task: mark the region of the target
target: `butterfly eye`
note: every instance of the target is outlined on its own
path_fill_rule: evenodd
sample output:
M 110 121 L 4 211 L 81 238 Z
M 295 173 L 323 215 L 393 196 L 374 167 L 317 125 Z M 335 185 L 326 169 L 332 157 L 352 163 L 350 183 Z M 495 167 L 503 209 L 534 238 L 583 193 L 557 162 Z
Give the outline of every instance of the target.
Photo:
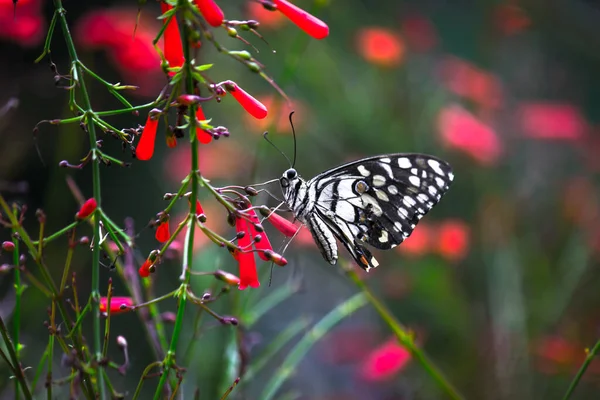
M 297 173 L 296 170 L 292 169 L 288 169 L 285 173 L 285 176 L 290 180 L 295 179 L 297 177 Z

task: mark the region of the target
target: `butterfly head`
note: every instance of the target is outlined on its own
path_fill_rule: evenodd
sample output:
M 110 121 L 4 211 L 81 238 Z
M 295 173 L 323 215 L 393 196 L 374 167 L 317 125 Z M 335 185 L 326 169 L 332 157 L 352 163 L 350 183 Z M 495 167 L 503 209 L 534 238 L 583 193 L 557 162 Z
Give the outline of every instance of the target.
M 281 178 L 280 177 L 280 182 L 282 189 L 286 190 L 287 188 L 291 186 L 293 187 L 295 183 L 299 178 L 298 174 L 296 170 L 292 168 L 290 168 L 284 172 Z

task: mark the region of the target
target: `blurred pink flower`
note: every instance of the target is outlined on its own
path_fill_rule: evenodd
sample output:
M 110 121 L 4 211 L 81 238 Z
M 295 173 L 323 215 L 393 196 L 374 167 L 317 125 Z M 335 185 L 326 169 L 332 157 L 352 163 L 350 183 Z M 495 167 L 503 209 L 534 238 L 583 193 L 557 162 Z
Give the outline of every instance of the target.
M 375 382 L 385 380 L 399 372 L 407 366 L 411 358 L 410 352 L 399 345 L 397 338 L 392 338 L 379 347 L 372 351 L 363 365 L 360 374 L 364 380 Z
M 430 20 L 424 16 L 417 14 L 412 14 L 402 19 L 401 21 L 402 33 L 406 40 L 408 47 L 412 50 L 418 52 L 425 52 L 435 47 L 438 41 L 437 35 L 434 27 Z
M 500 82 L 494 75 L 479 68 L 467 61 L 454 56 L 448 56 L 439 64 L 439 72 L 442 83 L 447 89 L 457 95 L 470 100 L 483 107 L 490 108 L 497 108 L 501 106 L 503 102 L 502 87 Z
M 44 38 L 46 25 L 45 20 L 41 12 L 42 4 L 42 0 L 21 0 L 15 5 L 12 0 L 0 0 L 0 38 L 17 43 L 24 47 L 31 47 L 40 44 Z
M 441 110 L 438 119 L 438 127 L 442 141 L 447 147 L 459 150 L 464 152 L 483 165 L 490 166 L 497 163 L 502 152 L 502 145 L 495 131 L 490 127 L 463 108 L 455 105 L 447 106 Z
M 577 107 L 573 105 L 565 103 L 532 103 L 522 103 L 518 110 L 519 124 L 526 137 L 541 139 L 576 140 L 582 138 L 586 133 L 588 129 L 587 123 Z
M 160 28 L 160 23 L 147 13 L 142 13 L 136 29 L 137 8 L 114 8 L 89 12 L 77 22 L 75 29 L 75 38 L 82 47 L 91 50 L 101 49 L 107 52 L 112 63 L 120 72 L 127 84 L 138 85 L 139 89 L 132 93 L 140 95 L 154 95 L 163 85 L 165 81 L 160 67 L 161 61 L 152 44 L 153 39 Z

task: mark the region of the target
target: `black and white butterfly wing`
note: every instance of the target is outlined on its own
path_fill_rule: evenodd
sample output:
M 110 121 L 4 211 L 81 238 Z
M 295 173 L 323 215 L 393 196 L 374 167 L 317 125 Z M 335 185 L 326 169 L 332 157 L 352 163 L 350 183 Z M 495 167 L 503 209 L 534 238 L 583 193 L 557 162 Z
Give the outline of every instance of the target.
M 366 243 L 378 249 L 390 249 L 402 243 L 412 232 L 420 219 L 437 203 L 448 189 L 454 177 L 450 165 L 444 161 L 432 156 L 420 154 L 390 154 L 363 159 L 342 165 L 317 176 L 306 183 L 309 192 L 314 194 L 314 212 L 346 247 L 359 265 L 365 269 L 377 266 L 377 262 L 363 244 Z

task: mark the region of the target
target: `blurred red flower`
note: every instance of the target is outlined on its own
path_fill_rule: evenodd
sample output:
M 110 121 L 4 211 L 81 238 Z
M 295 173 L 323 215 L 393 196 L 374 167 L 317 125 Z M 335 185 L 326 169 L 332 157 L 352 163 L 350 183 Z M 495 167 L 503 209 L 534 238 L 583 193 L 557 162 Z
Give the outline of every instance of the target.
M 296 133 L 302 131 L 301 127 L 304 121 L 308 120 L 308 112 L 306 107 L 302 102 L 295 100 L 288 102 L 275 95 L 263 95 L 257 96 L 257 100 L 261 102 L 270 112 L 265 119 L 257 119 L 248 114 L 245 115 L 245 122 L 252 127 L 254 132 L 262 134 L 266 130 L 274 127 L 277 133 L 290 133 L 292 132 L 289 120 L 289 114 L 294 111 L 293 121 L 296 129 Z
M 438 39 L 434 26 L 428 18 L 418 14 L 412 14 L 402 19 L 401 24 L 403 37 L 404 37 L 409 48 L 414 51 L 419 52 L 425 52 L 432 49 L 437 45 Z
M 494 75 L 479 68 L 467 61 L 454 56 L 448 56 L 439 64 L 439 74 L 443 85 L 450 91 L 457 95 L 470 100 L 481 106 L 488 108 L 497 108 L 501 106 L 503 102 L 502 87 L 500 82 Z
M 161 61 L 152 44 L 153 39 L 160 28 L 159 22 L 147 13 L 142 13 L 136 29 L 137 13 L 137 8 L 115 8 L 89 12 L 77 21 L 75 28 L 75 38 L 81 47 L 90 50 L 106 50 L 112 63 L 120 72 L 128 84 L 136 85 L 140 88 L 133 93 L 143 96 L 148 95 L 155 95 L 164 83 L 164 78 L 160 67 Z
M 360 374 L 364 380 L 375 382 L 385 380 L 399 372 L 407 366 L 411 358 L 410 352 L 404 348 L 400 346 L 396 338 L 392 338 L 371 352 L 367 359 L 363 365 Z
M 0 38 L 17 43 L 24 47 L 31 47 L 40 44 L 44 37 L 46 25 L 42 12 L 42 0 L 21 0 L 16 3 L 12 0 L 0 0 Z
M 466 256 L 469 247 L 470 227 L 465 222 L 458 220 L 447 220 L 438 224 L 436 242 L 437 248 L 437 252 L 450 261 L 458 261 L 462 259 Z
M 576 140 L 580 139 L 585 135 L 588 130 L 588 124 L 576 106 L 564 103 L 532 103 L 522 103 L 518 108 L 519 124 L 526 137 L 541 139 Z
M 404 59 L 405 53 L 405 45 L 403 40 L 400 35 L 388 29 L 377 27 L 369 27 L 360 29 L 356 36 L 356 45 L 359 55 L 369 62 L 376 65 L 384 67 L 394 67 L 400 65 Z
M 534 344 L 534 352 L 538 358 L 536 363 L 537 367 L 541 372 L 549 374 L 566 373 L 571 374 L 578 370 L 585 359 L 586 355 L 586 351 L 585 346 L 575 343 L 557 335 L 543 337 Z M 600 359 L 596 358 L 591 361 L 586 373 L 600 374 Z
M 407 255 L 416 256 L 420 256 L 430 251 L 432 240 L 433 228 L 427 223 L 421 222 L 413 231 L 409 237 L 395 248 L 400 252 Z
M 522 8 L 515 4 L 501 4 L 496 6 L 494 13 L 494 21 L 498 30 L 505 35 L 509 36 L 520 32 L 530 26 L 531 20 Z
M 278 12 L 274 11 L 270 11 L 266 9 L 258 2 L 246 2 L 246 12 L 249 19 L 255 20 L 260 23 L 260 29 L 268 28 L 273 29 L 278 28 L 282 25 L 285 20 L 285 16 Z
M 438 118 L 438 127 L 442 141 L 447 147 L 459 150 L 464 152 L 483 165 L 490 166 L 497 163 L 502 152 L 502 145 L 495 131 L 466 110 L 459 106 L 453 105 L 444 107 L 441 111 Z

